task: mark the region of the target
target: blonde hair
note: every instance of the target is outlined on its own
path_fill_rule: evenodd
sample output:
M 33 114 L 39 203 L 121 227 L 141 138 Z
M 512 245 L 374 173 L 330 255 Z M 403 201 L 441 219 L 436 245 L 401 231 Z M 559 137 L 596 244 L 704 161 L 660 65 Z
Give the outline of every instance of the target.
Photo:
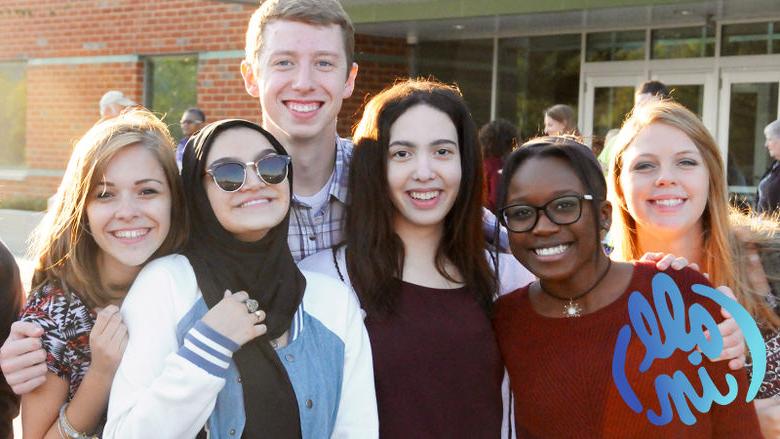
M 338 0 L 267 0 L 252 14 L 247 28 L 245 48 L 245 60 L 252 68 L 256 68 L 259 55 L 263 47 L 263 33 L 266 26 L 274 20 L 283 20 L 294 21 L 316 26 L 338 25 L 341 29 L 347 64 L 348 75 L 354 60 L 354 27 L 349 17 Z
M 731 221 L 751 221 L 740 218 L 738 213 L 729 206 L 723 159 L 714 140 L 697 116 L 678 103 L 666 99 L 649 102 L 634 108 L 615 139 L 614 154 L 610 161 L 608 183 L 610 200 L 613 206 L 613 234 L 616 258 L 627 260 L 636 260 L 642 256 L 638 243 L 637 223 L 629 213 L 620 179 L 623 168 L 623 155 L 642 130 L 651 124 L 663 124 L 680 130 L 696 145 L 709 172 L 709 188 L 705 208 L 702 214 L 702 261 L 697 261 L 704 272 L 709 273 L 712 285 L 726 285 L 732 288 L 741 304 L 755 317 L 774 328 L 780 326 L 780 319 L 752 290 L 748 281 L 746 266 L 743 260 L 745 243 L 737 239 Z
M 162 167 L 171 191 L 171 227 L 167 236 L 152 258 L 170 253 L 182 245 L 187 235 L 188 229 L 185 202 L 174 155 L 173 140 L 166 126 L 150 112 L 140 109 L 135 109 L 115 117 L 98 122 L 76 143 L 53 204 L 31 236 L 31 253 L 36 263 L 32 286 L 38 288 L 47 283 L 54 283 L 69 291 L 76 292 L 89 307 L 103 306 L 113 299 L 101 278 L 97 265 L 98 246 L 88 230 L 86 210 L 90 194 L 101 180 L 105 170 L 111 160 L 119 151 L 128 146 L 141 145 L 153 154 Z

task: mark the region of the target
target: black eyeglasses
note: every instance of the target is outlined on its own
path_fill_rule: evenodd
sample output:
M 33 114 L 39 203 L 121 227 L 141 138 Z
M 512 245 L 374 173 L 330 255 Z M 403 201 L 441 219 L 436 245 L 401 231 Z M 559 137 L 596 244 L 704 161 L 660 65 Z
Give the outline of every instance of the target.
M 548 202 L 542 206 L 534 206 L 522 204 L 514 204 L 506 206 L 500 210 L 500 220 L 508 230 L 518 233 L 528 232 L 536 226 L 539 217 L 538 212 L 543 211 L 549 220 L 558 225 L 566 225 L 575 223 L 580 219 L 582 211 L 582 200 L 594 201 L 594 196 L 585 194 L 587 195 L 569 195 L 556 198 Z
M 254 167 L 260 180 L 269 185 L 281 183 L 287 177 L 288 171 L 288 166 L 292 160 L 288 155 L 269 154 L 253 162 L 247 162 L 229 161 L 217 163 L 210 168 L 206 170 L 206 174 L 211 175 L 216 185 L 222 190 L 226 192 L 234 192 L 239 190 L 244 186 L 246 179 L 247 167 Z

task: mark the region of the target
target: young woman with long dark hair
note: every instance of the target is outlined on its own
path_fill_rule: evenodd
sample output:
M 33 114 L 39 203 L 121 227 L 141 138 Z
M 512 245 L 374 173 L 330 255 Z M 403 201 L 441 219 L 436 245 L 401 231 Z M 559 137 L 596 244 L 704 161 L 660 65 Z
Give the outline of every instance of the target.
M 346 245 L 333 251 L 322 252 L 302 261 L 300 266 L 336 276 L 351 284 L 367 314 L 365 321 L 372 345 L 381 437 L 385 438 L 440 437 L 496 438 L 501 436 L 503 367 L 490 323 L 492 304 L 502 287 L 511 290 L 531 281 L 529 273 L 507 255 L 489 255 L 482 229 L 482 162 L 474 124 L 458 89 L 434 81 L 408 80 L 397 83 L 371 99 L 354 134 L 355 144 L 349 183 L 351 198 L 346 220 Z

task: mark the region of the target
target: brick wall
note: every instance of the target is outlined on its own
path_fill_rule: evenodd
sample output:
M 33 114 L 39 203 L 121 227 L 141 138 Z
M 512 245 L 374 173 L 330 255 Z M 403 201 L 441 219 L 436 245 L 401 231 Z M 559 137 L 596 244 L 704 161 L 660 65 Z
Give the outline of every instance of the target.
M 338 122 L 338 131 L 343 136 L 350 136 L 353 125 L 358 121 L 364 105 L 372 96 L 392 83 L 396 78 L 408 76 L 407 53 L 407 46 L 404 39 L 377 37 L 365 35 L 357 35 L 355 49 L 359 70 L 355 87 L 352 97 L 343 103 Z
M 34 170 L 63 170 L 69 157 L 72 145 L 98 118 L 98 102 L 104 91 L 118 89 L 137 102 L 143 102 L 144 74 L 143 55 L 208 54 L 198 60 L 198 104 L 211 120 L 238 117 L 260 122 L 258 102 L 245 92 L 239 69 L 240 60 L 233 51 L 243 51 L 245 26 L 256 6 L 203 0 L 81 0 L 64 2 L 60 0 L 7 0 L 0 4 L 0 61 L 27 61 L 26 168 Z M 365 99 L 383 88 L 395 78 L 407 74 L 406 45 L 403 40 L 358 35 L 356 41 L 357 59 L 361 67 L 353 97 L 345 101 L 339 119 L 339 134 L 348 136 Z M 56 191 L 59 177 L 28 176 L 25 180 L 3 179 L 0 169 L 0 198 L 12 198 L 20 196 L 47 197 Z

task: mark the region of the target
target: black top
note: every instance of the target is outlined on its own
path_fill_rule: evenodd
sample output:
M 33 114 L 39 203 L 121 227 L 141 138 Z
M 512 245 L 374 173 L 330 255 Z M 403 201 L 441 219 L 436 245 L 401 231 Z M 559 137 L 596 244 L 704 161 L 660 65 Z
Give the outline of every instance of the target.
M 758 191 L 758 196 L 757 209 L 759 213 L 770 213 L 780 210 L 780 162 L 775 161 L 769 170 L 762 179 L 759 184 Z
M 503 376 L 503 365 L 489 318 L 467 288 L 445 290 L 428 288 L 396 280 L 399 290 L 396 312 L 389 316 L 369 315 L 365 321 L 371 342 L 379 417 L 380 435 L 381 439 L 408 438 L 500 438 L 502 418 L 501 384 Z
M 9 334 L 11 324 L 18 319 L 23 304 L 23 290 L 18 269 L 13 256 L 4 243 L 0 240 L 0 344 L 4 343 Z M 4 376 L 0 372 L 0 438 L 13 438 L 13 427 L 12 422 L 19 412 L 19 397 L 13 393 Z

